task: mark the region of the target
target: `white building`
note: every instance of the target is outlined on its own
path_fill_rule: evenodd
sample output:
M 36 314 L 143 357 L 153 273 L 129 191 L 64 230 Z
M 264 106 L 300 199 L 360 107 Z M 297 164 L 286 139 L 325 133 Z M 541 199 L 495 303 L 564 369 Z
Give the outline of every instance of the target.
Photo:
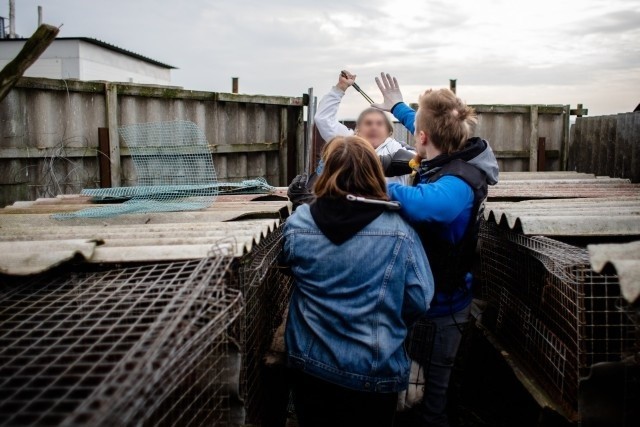
M 116 82 L 130 82 L 146 84 L 169 85 L 171 81 L 171 71 L 174 67 L 141 55 L 95 39 L 82 37 L 74 38 L 57 38 L 52 43 L 34 64 L 23 74 L 28 77 L 41 77 L 57 79 L 100 80 Z M 13 59 L 22 48 L 27 39 L 13 39 L 5 38 L 0 40 L 0 69 Z

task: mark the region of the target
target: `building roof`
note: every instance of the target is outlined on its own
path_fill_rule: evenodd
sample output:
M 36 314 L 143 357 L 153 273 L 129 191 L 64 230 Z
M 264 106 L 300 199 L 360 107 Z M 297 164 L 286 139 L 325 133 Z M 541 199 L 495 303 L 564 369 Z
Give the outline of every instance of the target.
M 164 68 L 171 69 L 177 69 L 177 67 L 158 61 L 142 55 L 100 40 L 88 37 L 59 37 L 55 40 L 77 41 L 81 41 L 95 45 L 121 54 L 127 56 Z M 23 41 L 23 42 L 27 40 L 26 38 L 17 38 L 11 39 L 7 38 L 1 39 L 0 37 L 0 42 Z

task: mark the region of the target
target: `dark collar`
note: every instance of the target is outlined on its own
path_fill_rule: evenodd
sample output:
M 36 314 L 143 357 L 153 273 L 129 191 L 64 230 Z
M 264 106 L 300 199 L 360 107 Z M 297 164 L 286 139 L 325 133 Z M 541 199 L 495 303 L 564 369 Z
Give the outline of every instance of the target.
M 327 238 L 334 244 L 339 245 L 348 240 L 374 220 L 385 211 L 385 207 L 358 202 L 352 202 L 345 199 L 323 198 L 316 198 L 310 205 L 310 211 L 313 218 L 318 227 Z

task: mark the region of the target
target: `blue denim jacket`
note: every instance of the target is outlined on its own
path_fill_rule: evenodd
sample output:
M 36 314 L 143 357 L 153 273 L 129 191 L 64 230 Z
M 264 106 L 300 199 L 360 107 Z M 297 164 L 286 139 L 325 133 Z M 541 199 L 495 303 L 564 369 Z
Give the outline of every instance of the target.
M 383 213 L 350 239 L 340 245 L 333 244 L 316 226 L 308 205 L 301 205 L 286 222 L 284 232 L 283 262 L 291 268 L 295 283 L 289 311 L 285 336 L 289 366 L 332 383 L 355 390 L 377 392 L 397 392 L 407 387 L 410 364 L 403 343 L 407 334 L 407 326 L 428 311 L 434 288 L 433 279 L 428 262 L 418 235 L 398 214 L 389 212 Z

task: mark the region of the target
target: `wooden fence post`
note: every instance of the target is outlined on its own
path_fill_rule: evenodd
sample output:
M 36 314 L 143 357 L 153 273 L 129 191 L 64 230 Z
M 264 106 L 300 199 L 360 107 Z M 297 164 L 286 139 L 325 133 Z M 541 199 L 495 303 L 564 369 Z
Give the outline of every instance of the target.
M 540 171 L 545 171 L 546 169 L 546 138 L 544 137 L 539 137 L 538 139 L 538 143 L 537 166 L 537 170 Z
M 537 171 L 538 159 L 538 105 L 532 105 L 530 111 L 530 142 L 529 171 Z
M 108 155 L 110 160 L 111 170 L 111 185 L 115 187 L 121 186 L 121 158 L 118 129 L 117 104 L 117 85 L 110 83 L 105 83 L 106 112 L 107 114 L 107 124 L 109 136 L 109 150 Z
M 280 186 L 286 186 L 288 173 L 287 169 L 288 163 L 288 147 L 287 140 L 288 114 L 287 107 L 283 106 L 281 109 L 280 121 L 279 140 L 279 176 Z

